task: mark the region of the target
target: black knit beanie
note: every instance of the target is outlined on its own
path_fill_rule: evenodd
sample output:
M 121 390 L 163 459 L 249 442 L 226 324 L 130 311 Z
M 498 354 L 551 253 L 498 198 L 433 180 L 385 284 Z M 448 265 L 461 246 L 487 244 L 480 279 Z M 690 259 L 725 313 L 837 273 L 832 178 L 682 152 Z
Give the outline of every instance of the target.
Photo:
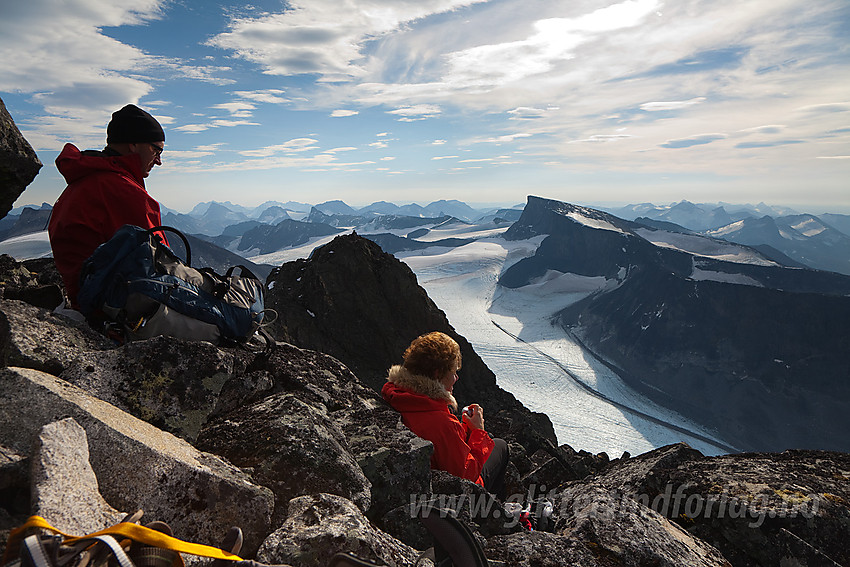
M 166 137 L 161 126 L 152 115 L 134 105 L 130 104 L 112 114 L 112 118 L 107 127 L 107 144 L 120 143 L 134 143 L 164 141 Z

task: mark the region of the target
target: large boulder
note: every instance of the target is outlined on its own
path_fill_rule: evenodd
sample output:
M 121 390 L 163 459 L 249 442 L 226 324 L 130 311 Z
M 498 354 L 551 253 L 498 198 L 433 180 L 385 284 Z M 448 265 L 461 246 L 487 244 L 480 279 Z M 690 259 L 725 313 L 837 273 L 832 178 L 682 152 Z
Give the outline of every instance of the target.
M 42 165 L 35 152 L 16 126 L 12 117 L 6 108 L 4 102 L 0 98 L 0 218 L 4 217 L 11 209 L 13 204 L 16 200 L 38 173 Z
M 553 505 L 557 511 L 555 532 L 565 537 L 581 541 L 592 550 L 596 559 L 608 558 L 616 565 L 639 567 L 645 565 L 651 565 L 675 567 L 683 565 L 698 567 L 732 567 L 718 550 L 688 533 L 653 510 L 640 504 L 625 494 L 599 488 L 575 485 L 559 493 Z
M 276 525 L 286 516 L 286 504 L 291 497 L 326 492 L 341 495 L 354 502 L 362 510 L 368 509 L 371 496 L 371 486 L 349 451 L 345 437 L 321 406 L 304 402 L 291 394 L 282 393 L 270 396 L 249 406 L 239 409 L 209 423 L 203 430 L 197 444 L 201 449 L 223 456 L 238 467 L 251 469 L 253 478 L 274 492 L 277 502 L 274 516 Z
M 213 452 L 219 452 L 243 467 L 259 458 L 249 455 L 242 445 L 251 446 L 262 441 L 260 434 L 266 427 L 287 429 L 296 436 L 318 427 L 324 434 L 287 443 L 289 452 L 318 450 L 321 445 L 330 452 L 322 458 L 328 458 L 336 452 L 343 451 L 340 463 L 354 461 L 371 484 L 371 502 L 366 511 L 368 517 L 379 523 L 386 512 L 408 502 L 411 495 L 430 492 L 430 460 L 432 445 L 413 434 L 403 424 L 398 413 L 387 405 L 374 390 L 368 388 L 340 361 L 325 354 L 278 342 L 270 353 L 256 357 L 243 375 L 226 383 L 221 392 L 215 418 L 204 430 L 198 446 Z M 280 476 L 283 484 L 273 483 L 283 490 L 286 485 L 284 502 L 294 496 L 308 493 L 306 486 L 298 487 L 293 479 L 303 467 L 312 467 L 315 463 L 294 461 L 295 470 L 276 456 L 260 468 L 268 474 L 277 467 L 274 477 Z M 337 477 L 343 470 L 336 466 L 325 470 L 309 471 L 305 478 L 318 480 L 331 473 L 346 485 L 345 492 L 331 489 L 338 481 L 325 485 L 320 491 L 340 494 L 364 505 L 362 498 L 353 496 L 354 486 L 344 479 L 356 478 L 361 491 L 366 484 L 354 468 Z M 296 415 L 268 414 L 263 408 L 283 401 L 271 402 L 273 396 L 290 395 L 284 405 Z M 236 432 L 229 422 L 253 423 L 257 431 Z
M 32 484 L 32 513 L 43 517 L 56 528 L 71 535 L 81 535 L 95 532 L 118 523 L 124 515 L 110 506 L 100 495 L 97 478 L 89 462 L 89 448 L 85 430 L 70 417 L 45 425 L 39 433 L 33 453 Z
M 261 539 L 271 531 L 270 522 L 274 501 L 270 491 L 253 483 L 246 474 L 216 456 L 200 452 L 184 441 L 128 414 L 64 381 L 39 371 L 20 368 L 0 369 L 0 444 L 23 454 L 29 454 L 43 426 L 66 417 L 72 417 L 85 431 L 88 438 L 91 465 L 97 477 L 101 494 L 110 505 L 122 511 L 144 510 L 147 517 L 168 522 L 177 536 L 190 537 L 201 543 L 216 545 L 231 526 L 240 526 L 245 533 L 245 553 L 249 556 L 255 552 Z
M 405 567 L 416 564 L 418 552 L 376 528 L 353 503 L 337 495 L 319 493 L 293 499 L 288 505 L 289 513 L 283 525 L 266 539 L 257 554 L 257 560 L 271 564 L 288 564 L 294 567 L 323 567 L 329 564 L 330 557 L 339 552 L 348 552 L 372 561 L 378 560 L 391 567 Z
M 4 365 L 37 369 L 60 377 L 124 411 L 191 442 L 195 440 L 201 427 L 218 402 L 218 395 L 226 381 L 245 368 L 250 353 L 234 350 L 220 349 L 210 343 L 158 337 L 117 347 L 114 343 L 91 329 L 88 325 L 15 300 L 0 300 L 0 351 Z
M 78 322 L 17 300 L 0 300 L 0 358 L 3 366 L 19 366 L 43 371 L 58 376 L 68 367 L 77 362 L 81 362 L 91 353 L 113 348 L 115 345 L 105 337 L 92 330 L 87 324 Z
M 592 484 L 608 490 L 621 491 L 679 524 L 691 534 L 715 546 L 735 565 L 778 565 L 782 560 L 795 561 L 799 564 L 821 564 L 825 557 L 839 564 L 850 564 L 850 553 L 846 544 L 850 518 L 850 456 L 845 453 L 794 450 L 780 453 L 754 453 L 707 457 L 683 444 L 658 449 L 614 465 L 607 471 L 592 480 Z
M 190 442 L 194 442 L 207 418 L 216 406 L 219 393 L 225 383 L 244 369 L 244 358 L 248 353 L 219 348 L 208 342 L 183 340 L 170 337 L 158 336 L 145 341 L 133 342 L 111 350 L 79 352 L 77 358 L 68 363 L 59 377 L 88 391 L 141 419 Z
M 507 535 L 496 536 L 487 540 L 485 554 L 492 563 L 498 561 L 509 567 L 535 567 L 539 566 L 554 567 L 610 567 L 622 565 L 605 558 L 600 560 L 594 555 L 592 546 L 587 546 L 584 542 L 541 531 L 523 531 Z

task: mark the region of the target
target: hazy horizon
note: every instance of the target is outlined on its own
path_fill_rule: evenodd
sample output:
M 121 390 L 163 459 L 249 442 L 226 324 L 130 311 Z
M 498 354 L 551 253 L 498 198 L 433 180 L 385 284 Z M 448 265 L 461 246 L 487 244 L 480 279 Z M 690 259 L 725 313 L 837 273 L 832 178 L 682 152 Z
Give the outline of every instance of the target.
M 651 204 L 658 207 L 669 207 L 687 200 L 696 205 L 739 207 L 754 207 L 762 204 L 772 208 L 784 208 L 793 209 L 796 213 L 817 215 L 830 213 L 835 214 L 850 214 L 850 205 L 831 207 L 816 207 L 800 204 L 791 204 L 767 202 L 762 201 L 757 203 L 731 202 L 696 202 L 684 199 L 667 202 L 635 201 L 631 202 L 597 203 L 572 201 L 550 197 L 544 197 L 585 207 L 605 210 L 643 204 Z M 188 206 L 177 208 L 171 207 L 167 204 L 160 202 L 161 206 L 178 213 L 187 214 L 197 206 L 201 204 L 211 202 L 224 203 L 229 202 L 235 206 L 248 209 L 254 209 L 269 201 L 276 201 L 284 203 L 291 201 L 303 205 L 316 206 L 329 202 L 340 200 L 353 209 L 358 210 L 380 201 L 372 201 L 365 203 L 354 203 L 339 199 L 331 198 L 312 203 L 308 202 L 296 201 L 292 199 L 270 199 L 252 204 L 237 203 L 232 199 L 199 201 Z M 455 200 L 460 201 L 477 210 L 524 207 L 528 201 L 516 202 L 501 202 L 479 203 L 464 201 L 460 199 L 444 199 L 448 201 Z M 26 202 L 26 190 L 14 205 L 13 210 L 28 207 L 38 208 L 45 204 L 52 206 L 54 203 L 43 202 L 39 203 Z M 395 201 L 382 199 L 398 206 L 414 204 L 424 207 L 439 200 L 425 200 Z

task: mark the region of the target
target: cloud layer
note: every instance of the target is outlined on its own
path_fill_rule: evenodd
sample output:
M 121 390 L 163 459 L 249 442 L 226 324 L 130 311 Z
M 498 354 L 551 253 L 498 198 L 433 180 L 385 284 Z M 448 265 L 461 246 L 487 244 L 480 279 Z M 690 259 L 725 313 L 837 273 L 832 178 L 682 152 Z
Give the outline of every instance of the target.
M 395 172 L 437 176 L 466 169 L 510 182 L 500 171 L 512 170 L 520 180 L 532 175 L 542 185 L 571 175 L 592 186 L 594 174 L 614 193 L 613 184 L 679 176 L 689 176 L 704 187 L 710 182 L 739 187 L 781 187 L 790 193 L 792 184 L 817 178 L 831 199 L 848 175 L 847 148 L 850 141 L 850 72 L 845 31 L 850 25 L 850 7 L 845 0 L 588 0 L 580 2 L 537 0 L 300 0 L 275 9 L 247 5 L 218 13 L 207 3 L 158 0 L 36 0 L 6 3 L 0 21 L 0 90 L 20 103 L 22 128 L 35 147 L 55 151 L 68 139 L 90 147 L 101 143 L 110 112 L 128 102 L 144 104 L 168 127 L 172 172 L 287 169 L 308 171 L 387 171 L 380 163 L 393 162 Z

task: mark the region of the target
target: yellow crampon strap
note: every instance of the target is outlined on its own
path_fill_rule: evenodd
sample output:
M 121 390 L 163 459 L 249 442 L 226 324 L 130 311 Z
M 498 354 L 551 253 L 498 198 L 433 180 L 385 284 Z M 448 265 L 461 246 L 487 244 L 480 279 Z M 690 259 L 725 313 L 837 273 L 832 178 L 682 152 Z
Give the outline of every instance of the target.
M 14 548 L 16 553 L 26 531 L 31 528 L 39 528 L 49 530 L 66 538 L 63 543 L 70 543 L 102 535 L 121 536 L 143 544 L 198 556 L 234 561 L 242 561 L 240 557 L 215 547 L 183 541 L 158 531 L 133 523 L 119 523 L 103 530 L 83 536 L 72 536 L 64 533 L 50 525 L 45 519 L 39 516 L 32 516 L 22 526 L 11 531 L 8 540 L 6 555 Z M 4 557 L 4 565 L 8 559 Z

